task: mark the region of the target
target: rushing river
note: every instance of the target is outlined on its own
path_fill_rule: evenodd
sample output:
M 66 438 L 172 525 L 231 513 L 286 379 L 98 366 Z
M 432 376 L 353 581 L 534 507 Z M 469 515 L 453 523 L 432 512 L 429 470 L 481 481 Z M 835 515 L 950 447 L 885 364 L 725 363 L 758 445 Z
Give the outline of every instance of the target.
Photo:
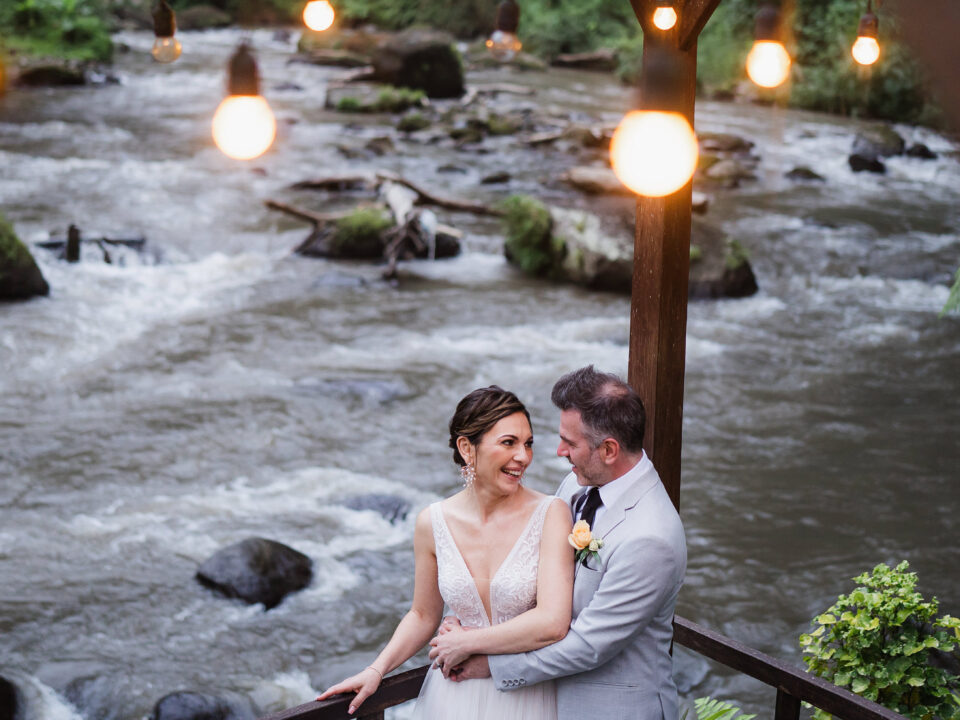
M 400 524 L 338 504 L 347 497 L 374 492 L 402 496 L 416 510 L 458 488 L 444 429 L 457 399 L 475 387 L 495 382 L 515 390 L 531 408 L 538 445 L 530 485 L 551 492 L 567 465 L 554 456 L 557 418 L 548 393 L 558 375 L 587 363 L 626 373 L 629 300 L 528 279 L 504 263 L 497 223 L 438 210 L 441 220 L 466 230 L 466 253 L 451 261 L 407 264 L 396 288 L 379 280 L 380 267 L 291 257 L 307 226 L 263 207 L 269 197 L 324 211 L 344 204 L 319 193 L 289 191 L 289 183 L 319 174 L 387 168 L 450 195 L 493 201 L 510 192 L 529 192 L 556 202 L 574 202 L 555 176 L 577 159 L 559 150 L 529 150 L 508 137 L 487 141 L 488 154 L 401 140 L 386 116 L 351 125 L 322 107 L 326 86 L 343 71 L 287 62 L 293 42 L 254 33 L 268 97 L 279 117 L 280 137 L 271 153 L 250 165 L 229 161 L 209 140 L 209 119 L 222 95 L 224 63 L 239 33 L 184 34 L 184 57 L 171 67 L 150 63 L 146 34 L 121 36 L 133 49 L 118 57 L 119 86 L 11 92 L 0 103 L 0 206 L 28 242 L 75 223 L 89 236 L 144 233 L 159 257 L 124 254 L 109 266 L 87 247 L 82 263 L 69 267 L 38 248 L 35 253 L 52 290 L 49 298 L 0 307 L 0 674 L 18 683 L 28 701 L 27 720 L 140 720 L 168 692 L 184 689 L 225 695 L 265 713 L 312 699 L 316 690 L 369 662 L 408 605 L 412 586 L 412 513 Z M 898 128 L 910 141 L 922 141 L 941 154 L 937 160 L 891 159 L 887 176 L 850 173 L 845 159 L 858 123 L 824 116 L 701 101 L 698 128 L 743 134 L 756 142 L 760 179 L 739 190 L 715 193 L 708 217 L 749 249 L 762 292 L 749 299 L 691 304 L 689 311 L 682 502 L 691 559 L 679 614 L 798 664 L 796 637 L 863 569 L 907 559 L 945 611 L 960 613 L 960 446 L 960 319 L 937 319 L 960 254 L 960 165 L 952 142 L 926 130 Z M 270 611 L 215 596 L 192 579 L 198 564 L 217 549 L 252 535 L 271 537 L 307 553 L 315 563 L 315 582 Z M 625 89 L 601 76 L 572 73 L 513 74 L 505 70 L 471 75 L 470 82 L 514 82 L 538 88 L 533 102 L 556 113 L 613 123 L 631 99 Z M 677 673 L 685 697 L 714 694 L 770 716 L 774 691 L 677 650 Z M 397 153 L 348 161 L 334 147 L 387 133 L 395 138 Z M 827 178 L 823 184 L 793 185 L 782 174 L 801 163 Z M 509 186 L 479 186 L 479 178 L 501 168 L 513 173 Z

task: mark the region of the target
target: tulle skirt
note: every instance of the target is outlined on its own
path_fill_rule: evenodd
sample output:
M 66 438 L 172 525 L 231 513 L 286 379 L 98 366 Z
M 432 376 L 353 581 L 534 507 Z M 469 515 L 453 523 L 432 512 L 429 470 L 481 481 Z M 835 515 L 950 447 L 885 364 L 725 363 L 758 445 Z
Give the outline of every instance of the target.
M 455 682 L 445 679 L 439 669 L 434 668 L 428 671 L 414 709 L 412 720 L 557 720 L 556 693 L 554 683 L 550 681 L 508 691 L 498 691 L 491 678 L 477 679 Z

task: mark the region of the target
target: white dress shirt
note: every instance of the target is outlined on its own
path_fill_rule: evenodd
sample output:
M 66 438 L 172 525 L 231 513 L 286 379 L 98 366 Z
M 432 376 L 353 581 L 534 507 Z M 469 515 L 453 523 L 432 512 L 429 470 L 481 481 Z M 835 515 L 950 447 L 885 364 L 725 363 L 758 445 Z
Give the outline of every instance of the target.
M 600 494 L 601 504 L 597 509 L 594 520 L 594 526 L 607 508 L 612 506 L 633 482 L 651 466 L 651 462 L 644 451 L 640 460 L 626 473 L 606 484 L 601 486 L 596 486 Z M 578 519 L 582 516 L 582 510 L 577 513 Z

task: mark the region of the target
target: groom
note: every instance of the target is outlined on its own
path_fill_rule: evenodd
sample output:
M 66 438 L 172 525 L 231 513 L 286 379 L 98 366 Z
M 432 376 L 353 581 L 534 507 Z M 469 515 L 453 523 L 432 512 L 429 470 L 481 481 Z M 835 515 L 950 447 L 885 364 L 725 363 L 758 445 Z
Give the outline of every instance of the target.
M 686 547 L 681 521 L 642 445 L 645 421 L 643 404 L 634 390 L 614 375 L 599 372 L 589 366 L 563 376 L 553 387 L 552 400 L 561 411 L 559 455 L 568 459 L 573 468 L 556 493 L 570 502 L 575 520 L 586 519 L 594 536 L 604 540 L 598 557 L 590 557 L 576 567 L 571 628 L 563 640 L 535 651 L 515 655 L 478 656 L 468 659 L 455 680 L 492 676 L 498 689 L 505 691 L 556 678 L 559 720 L 581 720 L 598 716 L 608 720 L 678 720 L 678 697 L 672 674 L 671 640 L 674 609 L 686 569 Z

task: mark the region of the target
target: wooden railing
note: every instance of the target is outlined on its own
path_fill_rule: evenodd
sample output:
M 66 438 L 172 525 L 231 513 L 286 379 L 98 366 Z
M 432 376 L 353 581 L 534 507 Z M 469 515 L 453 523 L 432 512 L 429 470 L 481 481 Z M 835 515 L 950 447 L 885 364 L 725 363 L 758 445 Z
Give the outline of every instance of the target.
M 903 716 L 878 704 L 766 654 L 677 616 L 674 622 L 675 642 L 714 661 L 761 681 L 777 689 L 774 720 L 798 720 L 802 702 L 806 702 L 831 714 L 840 720 L 904 720 Z M 378 690 L 361 706 L 358 717 L 347 714 L 350 696 L 342 695 L 320 702 L 310 702 L 266 717 L 261 720 L 341 720 L 357 717 L 363 720 L 382 720 L 385 709 L 416 698 L 429 666 L 423 666 L 385 679 Z

